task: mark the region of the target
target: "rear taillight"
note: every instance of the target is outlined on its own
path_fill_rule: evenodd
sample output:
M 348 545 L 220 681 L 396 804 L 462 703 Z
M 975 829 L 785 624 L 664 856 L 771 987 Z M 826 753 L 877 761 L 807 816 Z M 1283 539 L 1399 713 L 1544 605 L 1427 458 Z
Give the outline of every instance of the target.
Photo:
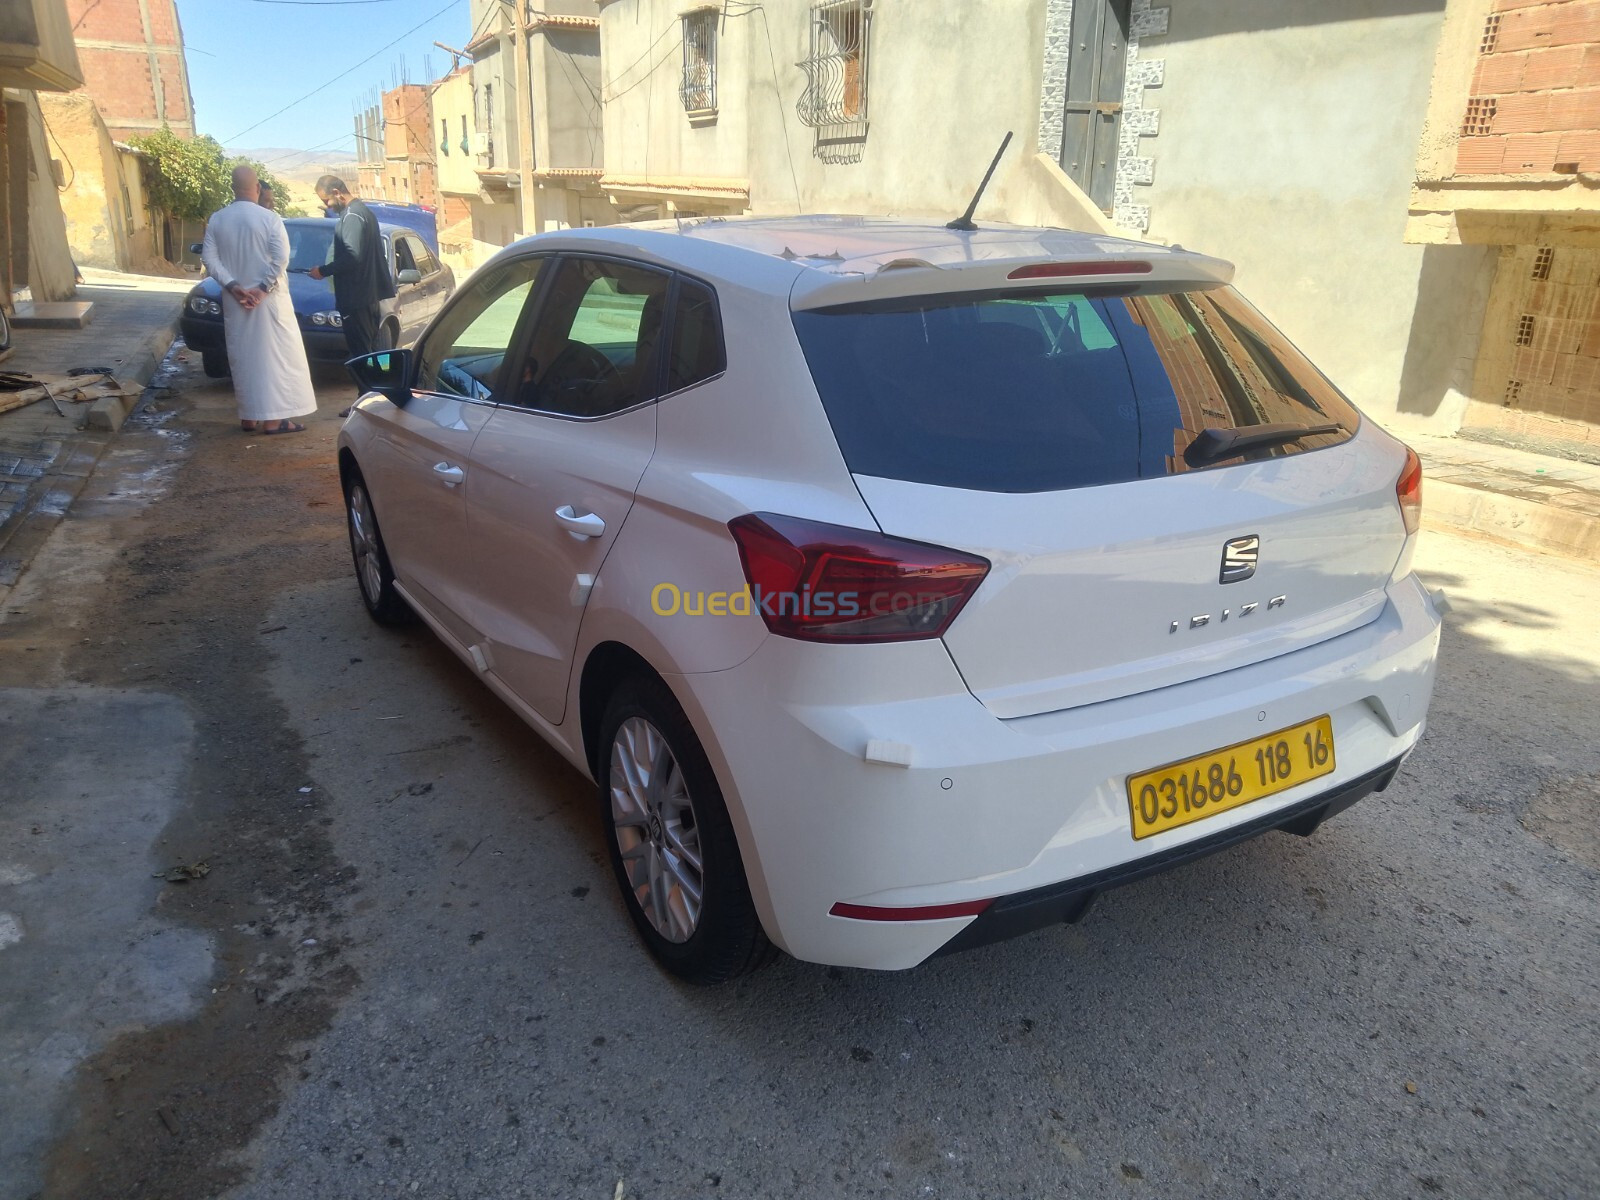
M 863 530 L 764 513 L 741 516 L 729 522 L 750 588 L 753 607 L 773 633 L 802 640 L 867 643 L 940 637 L 987 575 L 990 564 L 982 558 Z
M 1396 494 L 1407 534 L 1415 534 L 1420 524 L 1422 489 L 1422 467 L 1419 457 L 1407 446 L 1405 465 L 1396 486 Z

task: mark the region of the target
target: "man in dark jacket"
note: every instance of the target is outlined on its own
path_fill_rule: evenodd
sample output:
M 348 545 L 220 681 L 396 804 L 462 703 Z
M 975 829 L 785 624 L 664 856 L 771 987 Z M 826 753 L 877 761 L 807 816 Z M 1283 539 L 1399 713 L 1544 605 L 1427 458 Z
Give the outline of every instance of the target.
M 386 260 L 378 220 L 361 200 L 352 196 L 342 178 L 328 176 L 318 181 L 317 191 L 338 220 L 329 261 L 320 268 L 312 268 L 309 273 L 313 279 L 333 278 L 336 305 L 341 315 L 346 344 L 352 358 L 377 349 L 381 301 L 394 297 L 397 292 Z

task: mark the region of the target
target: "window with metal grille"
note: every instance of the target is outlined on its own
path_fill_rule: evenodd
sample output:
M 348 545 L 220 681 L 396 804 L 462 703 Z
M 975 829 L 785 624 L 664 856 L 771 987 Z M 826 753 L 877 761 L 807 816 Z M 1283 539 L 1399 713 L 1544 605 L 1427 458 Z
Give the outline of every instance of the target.
M 1497 107 L 1496 98 L 1480 98 L 1469 98 L 1461 130 L 1462 134 L 1466 136 L 1490 134 Z
M 682 18 L 682 73 L 680 85 L 680 95 L 685 111 L 693 115 L 714 112 L 717 106 L 716 34 L 719 13 L 715 10 L 702 10 L 685 14 Z
M 1535 318 L 1531 315 L 1524 314 L 1519 319 L 1516 338 L 1516 346 L 1530 346 L 1533 340 L 1535 325 Z
M 1543 247 L 1538 250 L 1532 269 L 1531 277 L 1535 282 L 1549 280 L 1553 263 L 1553 247 Z
M 807 84 L 795 109 L 802 124 L 812 128 L 864 124 L 868 115 L 868 95 L 871 0 L 818 0 L 810 10 L 810 55 L 798 64 L 807 74 Z
M 1505 406 L 1515 406 L 1519 399 L 1523 381 L 1513 379 L 1508 381 L 1503 402 Z
M 1487 18 L 1485 28 L 1480 43 L 1480 54 L 1485 55 L 1493 53 L 1496 47 L 1502 18 L 1502 13 L 1491 13 Z

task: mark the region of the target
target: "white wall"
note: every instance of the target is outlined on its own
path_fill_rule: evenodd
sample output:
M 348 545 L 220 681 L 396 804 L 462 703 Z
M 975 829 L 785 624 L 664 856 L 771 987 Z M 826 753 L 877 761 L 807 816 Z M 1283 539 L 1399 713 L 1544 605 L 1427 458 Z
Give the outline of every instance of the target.
M 1060 174 L 1035 160 L 1044 19 L 1041 0 L 1002 0 L 941 4 L 881 0 L 874 6 L 868 76 L 869 126 L 858 163 L 826 163 L 814 154 L 815 132 L 801 124 L 794 109 L 806 86 L 806 74 L 795 64 L 810 53 L 808 0 L 774 0 L 721 22 L 718 41 L 718 115 L 713 123 L 691 124 L 679 97 L 681 0 L 617 0 L 601 9 L 606 174 L 657 179 L 748 179 L 751 212 L 821 211 L 950 218 L 962 213 L 1007 129 L 1016 135 L 978 213 L 985 219 L 1099 228 L 1105 223 Z

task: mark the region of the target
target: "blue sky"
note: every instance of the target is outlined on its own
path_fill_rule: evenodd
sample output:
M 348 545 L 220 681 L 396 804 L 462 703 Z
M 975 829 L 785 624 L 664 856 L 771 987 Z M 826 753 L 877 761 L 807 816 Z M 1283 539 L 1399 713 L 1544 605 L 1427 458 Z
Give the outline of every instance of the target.
M 392 87 L 403 59 L 411 83 L 428 82 L 424 58 L 430 56 L 435 77 L 450 67 L 451 56 L 431 44 L 435 39 L 460 49 L 469 34 L 470 0 L 369 0 L 335 3 L 330 0 L 178 0 L 198 129 L 229 146 L 242 148 L 281 147 L 326 153 L 331 159 L 353 154 L 352 106 L 374 90 Z M 252 129 L 248 128 L 320 86 L 321 91 Z

